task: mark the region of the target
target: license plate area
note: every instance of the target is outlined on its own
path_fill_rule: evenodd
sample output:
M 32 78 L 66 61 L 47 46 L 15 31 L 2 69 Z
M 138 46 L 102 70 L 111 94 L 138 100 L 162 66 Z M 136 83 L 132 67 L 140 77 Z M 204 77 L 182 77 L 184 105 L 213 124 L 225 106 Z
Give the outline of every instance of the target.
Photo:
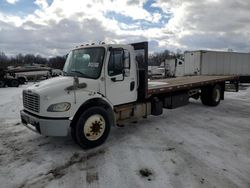
M 21 118 L 22 123 L 26 125 L 26 127 L 27 127 L 33 130 L 34 131 L 41 133 L 40 128 L 39 122 L 38 122 L 33 118 L 26 115 L 23 115 L 22 113 Z M 33 127 L 35 128 L 32 128 Z
M 32 118 L 31 118 L 28 116 L 22 115 L 21 117 L 22 123 L 26 124 L 30 124 L 34 126 L 36 125 L 36 121 Z

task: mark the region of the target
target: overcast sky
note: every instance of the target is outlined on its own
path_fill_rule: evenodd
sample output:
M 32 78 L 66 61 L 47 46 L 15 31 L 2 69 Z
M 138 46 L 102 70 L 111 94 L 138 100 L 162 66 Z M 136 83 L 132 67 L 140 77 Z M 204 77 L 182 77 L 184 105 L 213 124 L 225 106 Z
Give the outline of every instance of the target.
M 250 0 L 138 0 L 0 0 L 0 51 L 4 52 L 9 55 L 15 55 L 19 53 L 26 53 L 39 54 L 45 56 L 65 55 L 71 48 L 84 43 L 104 41 L 107 43 L 128 43 L 148 40 L 150 43 L 150 52 L 168 49 L 175 51 L 178 49 L 184 50 L 205 49 L 223 50 L 232 49 L 235 51 L 250 52 Z

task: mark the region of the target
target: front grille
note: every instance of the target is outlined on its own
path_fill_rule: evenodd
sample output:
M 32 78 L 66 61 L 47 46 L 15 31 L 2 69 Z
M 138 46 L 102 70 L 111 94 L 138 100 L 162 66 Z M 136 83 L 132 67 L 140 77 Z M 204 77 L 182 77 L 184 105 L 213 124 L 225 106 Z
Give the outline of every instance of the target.
M 23 91 L 23 104 L 24 108 L 28 109 L 35 112 L 39 113 L 40 105 L 40 98 L 38 94 L 34 93 L 30 93 L 26 91 Z

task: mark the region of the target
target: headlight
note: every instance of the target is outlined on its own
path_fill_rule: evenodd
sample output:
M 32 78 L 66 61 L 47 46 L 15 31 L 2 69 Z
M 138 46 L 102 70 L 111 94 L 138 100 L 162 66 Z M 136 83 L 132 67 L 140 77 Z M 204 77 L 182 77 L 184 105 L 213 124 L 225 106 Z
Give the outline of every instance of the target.
M 67 111 L 69 110 L 71 106 L 70 103 L 66 102 L 60 102 L 62 103 L 58 103 L 50 105 L 47 110 L 49 112 L 62 112 Z

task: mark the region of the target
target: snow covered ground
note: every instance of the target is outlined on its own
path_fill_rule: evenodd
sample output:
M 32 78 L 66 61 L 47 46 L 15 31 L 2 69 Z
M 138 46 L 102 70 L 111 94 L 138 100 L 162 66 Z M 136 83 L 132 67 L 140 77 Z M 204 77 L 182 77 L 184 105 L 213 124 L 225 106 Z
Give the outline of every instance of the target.
M 131 123 L 122 128 L 113 128 L 107 142 L 100 147 L 90 150 L 83 150 L 79 147 L 69 138 L 54 138 L 37 135 L 20 124 L 19 111 L 22 107 L 21 96 L 22 89 L 28 86 L 23 86 L 19 88 L 0 88 L 0 187 L 7 188 L 15 187 L 20 188 L 32 187 L 36 188 L 43 187 L 93 187 L 118 188 L 146 187 L 191 188 L 208 187 L 231 188 L 235 187 L 250 188 L 250 88 L 245 88 L 238 93 L 226 93 L 226 99 L 217 107 L 205 107 L 198 101 L 191 101 L 190 105 L 174 110 L 165 110 L 163 115 L 142 120 L 135 124 Z

